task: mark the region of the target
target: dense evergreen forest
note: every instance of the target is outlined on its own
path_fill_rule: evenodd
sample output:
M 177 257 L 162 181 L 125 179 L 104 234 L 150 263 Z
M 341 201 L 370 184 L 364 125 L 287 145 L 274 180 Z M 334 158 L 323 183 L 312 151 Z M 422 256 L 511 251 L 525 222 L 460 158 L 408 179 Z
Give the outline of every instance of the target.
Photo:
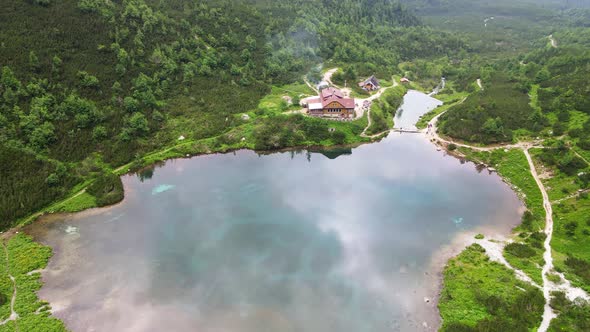
M 72 0 L 5 0 L 0 14 L 0 147 L 2 158 L 0 225 L 4 228 L 61 197 L 65 197 L 81 185 L 151 152 L 173 144 L 179 135 L 194 140 L 212 139 L 207 150 L 215 150 L 236 140 L 226 134 L 243 124 L 235 115 L 256 109 L 259 101 L 273 86 L 296 81 L 326 61 L 345 65 L 353 76 L 378 72 L 388 75 L 399 72 L 398 63 L 419 58 L 455 56 L 467 46 L 451 34 L 434 31 L 399 4 L 386 0 L 364 1 L 297 0 L 288 2 L 242 0 L 238 1 Z M 331 138 L 323 134 L 316 137 L 313 130 L 301 130 L 305 126 L 292 129 L 301 131 L 297 140 L 285 139 L 280 145 L 256 144 L 259 148 L 273 148 L 305 142 L 320 142 Z M 283 116 L 276 119 L 267 117 L 256 122 L 259 140 L 264 141 L 262 133 L 288 121 Z M 337 144 L 348 140 L 340 134 L 331 139 Z

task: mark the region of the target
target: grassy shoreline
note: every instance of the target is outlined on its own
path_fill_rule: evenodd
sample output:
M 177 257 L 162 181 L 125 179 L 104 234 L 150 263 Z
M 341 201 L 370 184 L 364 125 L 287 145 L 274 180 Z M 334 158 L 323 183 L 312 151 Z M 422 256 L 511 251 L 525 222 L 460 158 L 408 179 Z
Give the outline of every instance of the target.
M 540 325 L 544 302 L 542 293 L 539 289 L 518 279 L 514 272 L 503 265 L 491 261 L 483 248 L 478 244 L 473 244 L 448 262 L 444 269 L 439 308 L 443 322 L 441 331 L 484 331 L 492 327 L 500 327 L 506 330 L 530 330 Z M 512 266 L 523 271 L 537 284 L 542 284 L 541 271 L 540 266 L 543 262 L 543 251 L 539 249 L 522 257 L 520 249 L 531 241 L 540 241 L 530 234 L 526 238 L 520 237 L 528 230 L 542 228 L 544 215 L 541 194 L 530 172 L 523 152 L 519 149 L 504 150 L 498 149 L 491 152 L 476 151 L 468 148 L 461 148 L 451 153 L 478 164 L 493 166 L 502 178 L 518 195 L 532 216 L 525 212 L 522 222 L 512 230 L 513 244 L 505 247 L 503 256 Z M 531 309 L 525 312 L 519 312 L 513 306 L 526 304 Z
M 4 322 L 0 327 L 0 331 L 34 331 L 63 332 L 67 331 L 63 322 L 51 315 L 49 303 L 40 300 L 37 295 L 37 291 L 41 288 L 42 284 L 40 271 L 46 267 L 52 254 L 51 248 L 37 243 L 29 236 L 19 233 L 7 239 L 2 238 L 2 259 L 0 259 L 0 301 L 0 321 Z M 11 315 L 12 310 L 19 316 Z

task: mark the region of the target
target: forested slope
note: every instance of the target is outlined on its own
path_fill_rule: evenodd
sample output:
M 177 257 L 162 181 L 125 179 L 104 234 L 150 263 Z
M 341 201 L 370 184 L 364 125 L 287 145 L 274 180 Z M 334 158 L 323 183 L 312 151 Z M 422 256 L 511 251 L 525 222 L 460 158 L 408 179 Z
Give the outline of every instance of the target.
M 205 151 L 214 151 L 228 145 L 228 133 L 244 124 L 236 115 L 256 109 L 259 100 L 270 91 L 271 86 L 298 80 L 319 64 L 329 61 L 350 66 L 359 76 L 378 71 L 388 75 L 399 72 L 398 62 L 419 57 L 453 56 L 466 47 L 461 41 L 448 34 L 431 30 L 398 4 L 387 0 L 367 1 L 342 0 L 241 1 L 69 0 L 4 0 L 0 12 L 0 145 L 3 167 L 0 208 L 0 226 L 6 227 L 57 198 L 66 196 L 81 185 L 155 150 L 173 145 L 181 134 L 189 140 L 207 140 Z M 349 137 L 315 137 L 312 131 L 303 131 L 303 138 L 283 143 L 310 142 L 346 143 Z M 289 119 L 274 120 L 266 116 L 255 122 L 259 132 L 264 132 L 266 124 L 286 123 Z

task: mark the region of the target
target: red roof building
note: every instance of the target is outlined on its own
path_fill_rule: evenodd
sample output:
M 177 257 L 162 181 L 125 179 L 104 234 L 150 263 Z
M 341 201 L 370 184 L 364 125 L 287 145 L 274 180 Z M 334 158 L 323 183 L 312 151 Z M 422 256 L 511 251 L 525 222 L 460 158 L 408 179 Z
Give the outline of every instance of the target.
M 329 87 L 320 91 L 320 94 L 318 98 L 310 99 L 308 102 L 308 111 L 310 115 L 322 117 L 333 117 L 350 118 L 354 117 L 355 102 L 353 98 L 345 97 L 341 91 L 333 87 Z

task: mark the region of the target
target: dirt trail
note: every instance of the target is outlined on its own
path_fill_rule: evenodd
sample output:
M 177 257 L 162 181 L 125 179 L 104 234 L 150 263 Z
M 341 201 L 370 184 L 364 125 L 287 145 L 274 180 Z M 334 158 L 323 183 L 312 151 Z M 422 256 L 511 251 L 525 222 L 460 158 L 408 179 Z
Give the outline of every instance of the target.
M 372 123 L 371 121 L 370 112 L 370 108 L 367 112 L 367 116 L 368 122 L 367 126 L 365 127 L 363 131 L 360 135 L 361 137 L 370 138 L 376 138 L 386 133 L 391 131 L 391 129 L 378 133 L 371 135 L 367 135 L 366 132 L 370 127 Z
M 331 85 L 335 86 L 337 85 L 334 85 L 331 79 L 333 75 L 338 69 L 339 68 L 333 68 L 325 72 L 323 77 L 323 81 L 326 82 Z
M 474 240 L 474 242 L 482 246 L 485 250 L 490 259 L 499 263 L 514 271 L 518 279 L 528 283 L 538 288 L 543 288 L 533 281 L 527 274 L 520 270 L 515 268 L 507 261 L 503 255 L 504 246 L 508 243 L 504 242 L 491 241 L 488 239 L 484 239 L 480 240 Z
M 573 151 L 575 155 L 582 159 L 585 163 L 586 161 L 586 164 L 590 165 L 590 163 L 586 158 L 581 155 L 576 151 L 572 149 L 570 150 Z
M 544 245 L 545 251 L 543 255 L 545 262 L 545 264 L 542 269 L 543 288 L 543 292 L 545 299 L 545 303 L 543 317 L 541 325 L 538 330 L 540 332 L 546 332 L 549 327 L 551 320 L 557 316 L 550 305 L 552 288 L 546 275 L 553 269 L 553 263 L 551 242 L 553 231 L 553 217 L 552 206 L 545 188 L 537 173 L 534 163 L 527 147 L 523 149 L 523 150 L 528 161 L 531 173 L 535 180 L 542 194 L 543 200 L 543 205 L 546 212 L 546 220 L 545 229 L 546 239 Z
M 311 84 L 307 79 L 308 78 L 304 77 L 304 81 L 306 85 L 316 93 L 319 94 L 319 92 L 316 87 Z
M 18 313 L 15 312 L 14 307 L 17 295 L 17 287 L 15 278 L 10 274 L 9 263 L 9 258 L 8 251 L 4 242 L 2 240 L 2 244 L 5 255 L 7 273 L 13 285 L 13 292 L 10 304 L 10 307 L 11 313 L 9 317 L 0 323 L 0 325 L 4 325 L 10 321 L 16 321 L 19 317 Z M 15 324 L 17 332 L 19 330 L 18 328 L 18 324 Z
M 564 201 L 571 200 L 569 199 L 575 198 L 583 194 L 585 194 L 590 193 L 590 189 L 586 189 L 577 192 L 571 195 L 567 196 L 563 198 L 552 201 L 552 204 L 556 204 L 560 203 Z

